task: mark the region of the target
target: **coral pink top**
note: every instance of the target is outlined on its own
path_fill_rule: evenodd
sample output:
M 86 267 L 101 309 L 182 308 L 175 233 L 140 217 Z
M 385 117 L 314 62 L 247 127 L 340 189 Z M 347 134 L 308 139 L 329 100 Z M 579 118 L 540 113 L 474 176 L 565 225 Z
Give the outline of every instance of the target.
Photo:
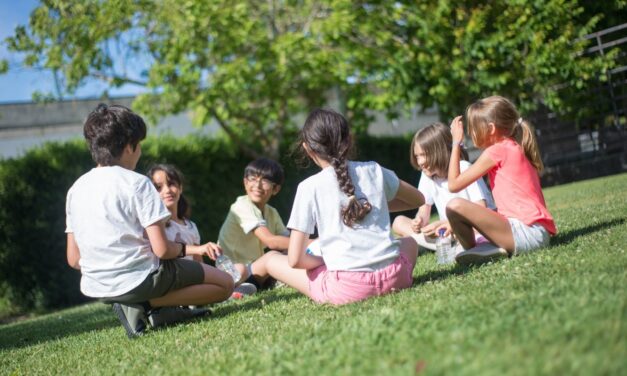
M 506 217 L 519 219 L 527 225 L 538 224 L 543 226 L 551 235 L 555 235 L 557 231 L 554 221 L 546 206 L 537 171 L 525 156 L 522 147 L 509 137 L 488 147 L 485 152 L 496 164 L 488 173 L 491 188 L 498 212 Z

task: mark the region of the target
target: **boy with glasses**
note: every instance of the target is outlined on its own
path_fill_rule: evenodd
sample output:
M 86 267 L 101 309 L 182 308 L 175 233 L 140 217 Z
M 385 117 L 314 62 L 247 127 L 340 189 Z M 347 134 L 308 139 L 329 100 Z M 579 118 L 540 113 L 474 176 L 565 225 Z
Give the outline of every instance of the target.
M 275 282 L 266 275 L 255 275 L 250 265 L 265 253 L 265 249 L 281 251 L 287 250 L 289 242 L 289 232 L 285 226 L 277 210 L 268 204 L 269 199 L 279 192 L 284 181 L 284 171 L 278 162 L 265 158 L 258 158 L 247 165 L 244 172 L 243 182 L 246 194 L 237 198 L 232 205 L 219 233 L 218 244 L 222 249 L 224 254 L 234 262 L 246 265 L 247 283 L 253 283 L 258 289 L 269 288 Z

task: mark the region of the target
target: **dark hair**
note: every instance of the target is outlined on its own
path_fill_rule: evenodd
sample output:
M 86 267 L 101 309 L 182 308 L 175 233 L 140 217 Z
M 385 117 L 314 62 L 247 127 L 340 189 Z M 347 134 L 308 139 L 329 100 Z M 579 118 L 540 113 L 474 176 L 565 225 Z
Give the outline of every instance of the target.
M 146 126 L 142 118 L 126 107 L 119 105 L 108 105 L 100 103 L 88 116 L 84 124 L 84 136 L 88 143 L 93 160 L 99 165 L 108 166 L 113 165 L 118 160 L 126 146 L 130 144 L 135 149 L 140 141 L 146 137 Z
M 247 165 L 244 171 L 244 178 L 251 176 L 258 176 L 269 180 L 277 185 L 282 185 L 284 182 L 284 171 L 281 165 L 277 162 L 271 159 L 263 157 L 254 160 Z
M 151 166 L 147 174 L 151 180 L 154 174 L 159 171 L 163 171 L 166 176 L 166 180 L 168 184 L 174 183 L 178 185 L 179 187 L 183 186 L 184 178 L 183 174 L 175 167 L 169 164 L 156 164 Z M 188 202 L 185 198 L 183 194 L 181 193 L 178 200 L 177 209 L 177 216 L 180 218 L 190 218 L 191 212 L 191 208 Z
M 351 227 L 362 219 L 370 212 L 372 208 L 366 197 L 355 197 L 355 188 L 348 171 L 347 163 L 352 151 L 352 139 L 347 121 L 341 114 L 329 109 L 315 109 L 309 114 L 301 131 L 299 143 L 300 147 L 305 143 L 310 150 L 318 157 L 330 163 L 335 171 L 340 188 L 349 198 L 347 206 L 341 208 L 341 216 L 344 224 Z
M 414 152 L 416 144 L 425 152 L 426 165 L 431 169 L 429 170 L 444 174 L 443 178 L 447 177 L 449 163 L 452 150 L 452 135 L 449 127 L 439 122 L 435 122 L 417 131 L 412 140 L 410 148 L 410 164 L 417 170 L 422 170 L 418 164 Z M 465 149 L 461 149 L 461 159 L 468 160 L 468 155 Z

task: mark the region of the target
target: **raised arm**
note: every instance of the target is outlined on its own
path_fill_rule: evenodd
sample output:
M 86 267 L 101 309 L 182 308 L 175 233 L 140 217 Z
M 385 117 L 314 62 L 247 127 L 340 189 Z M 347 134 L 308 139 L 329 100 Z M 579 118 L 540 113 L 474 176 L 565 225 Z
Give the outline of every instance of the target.
M 409 210 L 417 208 L 423 205 L 425 200 L 423 195 L 416 188 L 401 179 L 400 181 L 399 187 L 395 197 L 392 200 L 388 202 L 389 211 L 392 212 Z
M 461 144 L 464 137 L 463 125 L 461 116 L 456 116 L 451 123 L 451 130 L 453 141 L 452 149 L 448 172 L 448 187 L 450 192 L 456 193 L 462 190 L 483 176 L 495 165 L 494 161 L 484 153 L 462 174 L 460 174 Z

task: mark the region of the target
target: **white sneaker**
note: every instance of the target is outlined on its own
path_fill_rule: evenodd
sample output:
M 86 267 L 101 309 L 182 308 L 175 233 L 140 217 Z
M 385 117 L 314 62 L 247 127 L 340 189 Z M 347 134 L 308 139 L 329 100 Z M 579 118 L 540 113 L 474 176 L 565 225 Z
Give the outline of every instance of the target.
M 510 256 L 506 250 L 491 243 L 482 243 L 470 249 L 460 252 L 455 258 L 456 262 L 462 265 L 479 264 Z

